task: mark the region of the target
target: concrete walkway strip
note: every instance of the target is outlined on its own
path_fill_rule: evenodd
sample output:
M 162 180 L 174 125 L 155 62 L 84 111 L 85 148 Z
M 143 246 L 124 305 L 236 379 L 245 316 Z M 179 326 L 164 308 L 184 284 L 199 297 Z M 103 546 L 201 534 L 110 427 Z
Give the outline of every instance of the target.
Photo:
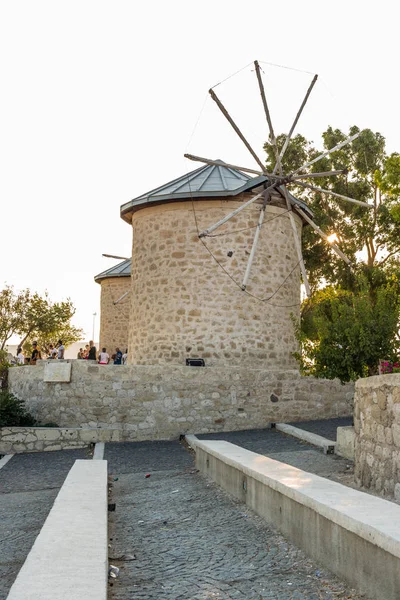
M 199 470 L 248 505 L 314 558 L 319 560 L 338 575 L 345 578 L 372 598 L 390 600 L 399 600 L 400 588 L 400 506 L 266 457 L 227 442 L 198 440 L 193 436 L 187 441 L 196 450 L 196 465 Z
M 107 600 L 107 517 L 107 461 L 76 460 L 67 477 L 39 534 L 8 595 L 8 600 L 95 600 Z
M 104 455 L 105 445 L 103 442 L 99 442 L 95 444 L 95 446 L 93 456 L 93 460 L 103 460 Z
M 322 447 L 325 453 L 333 453 L 335 448 L 336 443 L 333 441 L 313 433 L 291 425 L 283 423 L 276 423 L 276 429 L 281 432 L 292 436 L 307 442 L 315 446 Z
M 15 454 L 8 454 L 4 456 L 0 459 L 0 469 L 4 467 L 14 455 Z

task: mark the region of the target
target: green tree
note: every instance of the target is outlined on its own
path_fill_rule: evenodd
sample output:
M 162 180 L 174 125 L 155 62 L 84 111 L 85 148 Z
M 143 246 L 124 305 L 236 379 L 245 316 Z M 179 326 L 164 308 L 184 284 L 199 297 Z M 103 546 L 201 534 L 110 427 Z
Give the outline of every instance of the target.
M 297 333 L 303 352 L 298 356 L 303 372 L 321 377 L 338 377 L 343 381 L 376 373 L 379 358 L 394 359 L 399 351 L 398 333 L 399 329 L 400 217 L 400 157 L 399 153 L 385 154 L 385 137 L 366 128 L 352 143 L 311 165 L 310 172 L 322 172 L 346 169 L 346 175 L 309 180 L 311 184 L 368 203 L 370 209 L 301 186 L 291 187 L 291 192 L 306 202 L 314 214 L 315 222 L 328 234 L 335 233 L 340 247 L 352 262 L 352 268 L 348 267 L 310 227 L 303 229 L 303 254 L 313 295 L 303 304 L 301 323 Z M 283 161 L 285 173 L 296 170 L 322 152 L 301 135 L 296 135 L 290 142 Z M 325 151 L 332 148 L 349 137 L 340 130 L 329 127 L 322 135 L 322 146 Z M 267 155 L 267 168 L 271 169 L 275 162 L 271 144 L 267 141 L 265 148 Z M 281 134 L 277 140 L 279 148 L 283 146 L 286 136 Z M 354 125 L 347 135 L 352 135 L 361 131 Z
M 11 286 L 7 286 L 2 290 L 0 292 L 0 350 L 4 350 L 8 340 L 15 334 L 20 334 L 24 327 L 25 317 L 25 308 L 29 305 L 31 294 L 29 290 L 24 290 L 16 294 Z
M 75 309 L 70 299 L 56 303 L 50 300 L 47 293 L 42 296 L 27 289 L 17 294 L 12 287 L 8 286 L 0 292 L 0 349 L 4 349 L 5 345 L 12 335 L 21 335 L 20 345 L 29 349 L 31 343 L 35 338 L 44 352 L 48 353 L 50 343 L 55 343 L 61 338 L 66 346 L 83 338 L 83 331 L 71 324 L 71 320 L 75 313 Z
M 314 214 L 315 220 L 326 233 L 336 233 L 341 248 L 353 263 L 371 270 L 375 267 L 384 267 L 388 262 L 393 265 L 400 257 L 400 154 L 394 153 L 389 156 L 385 154 L 385 138 L 380 134 L 365 128 L 355 141 L 310 166 L 310 172 L 319 172 L 347 169 L 347 175 L 321 178 L 310 182 L 314 185 L 370 204 L 370 210 L 334 197 L 297 186 L 291 189 L 295 195 L 306 201 Z M 303 235 L 303 254 L 312 289 L 316 290 L 323 282 L 338 284 L 346 288 L 354 284 L 354 279 L 344 263 L 311 227 L 305 227 Z M 285 172 L 291 172 L 315 157 L 321 152 L 302 136 L 298 135 L 291 140 L 283 160 Z M 329 127 L 322 135 L 323 149 L 332 148 L 348 137 L 342 131 Z M 274 154 L 270 143 L 266 143 L 267 167 L 274 165 Z M 286 135 L 279 135 L 278 146 L 282 148 Z M 360 131 L 358 127 L 352 126 L 348 134 L 352 135 Z
M 339 377 L 342 382 L 376 374 L 379 361 L 383 357 L 395 361 L 400 349 L 398 333 L 400 322 L 400 280 L 396 275 L 392 275 L 371 293 L 370 283 L 364 278 L 360 278 L 359 287 L 356 291 L 348 291 L 332 286 L 328 286 L 318 291 L 304 303 L 300 328 L 296 331 L 303 350 L 297 356 L 304 374 L 328 378 Z

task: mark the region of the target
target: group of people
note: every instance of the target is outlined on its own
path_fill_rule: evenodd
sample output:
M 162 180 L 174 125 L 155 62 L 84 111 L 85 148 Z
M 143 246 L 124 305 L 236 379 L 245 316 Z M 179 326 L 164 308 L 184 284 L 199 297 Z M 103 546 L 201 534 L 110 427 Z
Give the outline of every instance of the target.
M 90 339 L 89 344 L 86 345 L 84 349 L 80 348 L 78 353 L 77 355 L 77 359 L 96 360 L 97 360 L 97 351 L 93 341 L 91 340 Z
M 102 351 L 98 353 L 93 341 L 91 340 L 85 347 L 80 349 L 77 355 L 77 359 L 97 360 L 99 364 L 108 364 L 111 362 L 116 365 L 126 364 L 127 362 L 128 350 L 126 349 L 124 354 L 117 346 L 114 354 L 110 356 L 107 352 L 106 348 L 102 348 Z M 37 360 L 42 360 L 42 353 L 36 340 L 32 344 L 32 352 L 30 358 L 29 356 L 25 357 L 21 346 L 18 347 L 17 352 L 17 364 L 25 364 L 36 365 Z M 51 344 L 49 346 L 49 352 L 48 350 L 46 359 L 56 359 L 60 360 L 64 359 L 65 348 L 62 340 L 59 340 L 55 346 Z
M 107 352 L 106 348 L 104 346 L 97 356 L 96 348 L 94 345 L 93 341 L 90 341 L 88 346 L 87 344 L 84 349 L 81 347 L 77 355 L 77 359 L 97 360 L 99 364 L 109 364 L 111 360 L 111 362 L 116 365 L 126 364 L 127 360 L 127 355 L 128 351 L 126 349 L 124 354 L 118 347 L 115 349 L 115 353 L 110 356 Z
M 21 346 L 18 347 L 17 352 L 17 364 L 25 364 L 36 365 L 37 360 L 42 359 L 42 354 L 37 341 L 32 342 L 32 352 L 30 358 L 25 356 Z M 47 359 L 57 359 L 61 360 L 64 359 L 65 348 L 63 344 L 62 340 L 58 340 L 56 346 L 50 344 Z

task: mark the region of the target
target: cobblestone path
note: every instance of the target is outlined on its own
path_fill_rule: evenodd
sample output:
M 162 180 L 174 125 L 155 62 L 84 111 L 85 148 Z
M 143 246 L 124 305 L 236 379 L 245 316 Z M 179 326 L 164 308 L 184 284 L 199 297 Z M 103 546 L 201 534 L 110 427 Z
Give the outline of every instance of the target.
M 120 576 L 115 580 L 110 580 L 109 600 L 265 600 L 340 600 L 361 598 L 332 575 L 314 563 L 258 517 L 213 484 L 208 482 L 195 471 L 192 457 L 177 441 L 160 443 L 107 444 L 105 454 L 113 482 L 112 498 L 116 503 L 116 511 L 111 513 L 109 554 L 111 563 L 120 568 Z M 136 561 L 117 560 L 124 555 L 135 555 Z
M 34 542 L 52 506 L 60 488 L 75 460 L 88 458 L 87 450 L 67 450 L 69 451 L 34 453 L 15 455 L 0 471 L 0 600 L 6 600 L 10 588 Z

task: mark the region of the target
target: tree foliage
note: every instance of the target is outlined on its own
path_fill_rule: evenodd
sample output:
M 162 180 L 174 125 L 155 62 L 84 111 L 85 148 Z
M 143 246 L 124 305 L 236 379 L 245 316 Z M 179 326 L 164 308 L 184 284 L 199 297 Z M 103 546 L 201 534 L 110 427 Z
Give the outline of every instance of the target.
M 71 320 L 75 313 L 75 309 L 70 299 L 55 303 L 50 300 L 47 293 L 42 296 L 27 289 L 17 293 L 10 286 L 6 286 L 0 293 L 0 350 L 4 348 L 11 336 L 16 335 L 21 336 L 20 345 L 29 350 L 31 342 L 37 340 L 42 350 L 48 353 L 50 343 L 54 344 L 61 338 L 66 346 L 83 338 L 83 331 L 71 324 Z
M 355 380 L 360 377 L 376 374 L 379 361 L 382 357 L 395 361 L 400 349 L 398 333 L 400 320 L 400 282 L 397 276 L 391 276 L 371 293 L 370 283 L 364 279 L 356 291 L 344 290 L 336 286 L 328 286 L 318 291 L 304 303 L 298 337 L 302 344 L 302 352 L 297 356 L 299 360 L 304 374 L 328 378 L 339 377 L 341 381 Z
M 365 128 L 355 141 L 310 166 L 310 172 L 322 172 L 347 169 L 347 175 L 319 178 L 310 182 L 315 186 L 335 192 L 370 204 L 370 209 L 362 207 L 334 197 L 297 186 L 293 191 L 296 196 L 306 201 L 321 229 L 329 234 L 336 233 L 340 247 L 350 259 L 362 269 L 364 264 L 369 269 L 394 263 L 400 256 L 400 154 L 394 153 L 388 156 L 385 152 L 385 138 L 380 134 Z M 343 262 L 312 228 L 305 227 L 303 237 L 304 259 L 313 291 L 326 282 L 348 287 L 354 280 Z M 283 160 L 285 172 L 292 172 L 321 153 L 299 133 L 290 143 Z M 338 129 L 328 128 L 322 135 L 323 149 L 327 150 L 361 130 L 353 125 L 347 135 Z M 268 156 L 267 165 L 270 169 L 275 162 L 271 143 L 264 145 Z M 280 147 L 284 144 L 286 136 L 281 134 L 277 140 Z
M 303 254 L 313 296 L 303 304 L 300 328 L 296 331 L 303 351 L 297 355 L 304 373 L 330 378 L 339 377 L 343 382 L 376 373 L 378 362 L 380 358 L 395 359 L 399 352 L 400 290 L 399 280 L 400 268 L 400 157 L 398 153 L 386 154 L 384 136 L 365 128 L 352 143 L 311 165 L 310 172 L 322 172 L 346 169 L 347 174 L 310 180 L 310 184 L 368 203 L 370 209 L 300 186 L 290 188 L 292 193 L 306 202 L 313 213 L 315 222 L 328 234 L 336 233 L 339 246 L 352 262 L 352 268 L 348 267 L 317 234 L 311 227 L 305 227 L 303 231 Z M 320 154 L 312 143 L 299 134 L 291 140 L 283 160 L 285 174 L 294 171 Z M 361 130 L 353 125 L 347 134 L 330 126 L 322 135 L 322 149 L 328 150 Z M 265 148 L 267 155 L 267 168 L 271 169 L 275 163 L 272 145 L 267 141 Z M 277 137 L 278 147 L 282 147 L 287 136 L 281 135 Z
M 35 426 L 36 421 L 32 415 L 27 410 L 24 402 L 16 397 L 8 391 L 0 391 L 0 427 Z

